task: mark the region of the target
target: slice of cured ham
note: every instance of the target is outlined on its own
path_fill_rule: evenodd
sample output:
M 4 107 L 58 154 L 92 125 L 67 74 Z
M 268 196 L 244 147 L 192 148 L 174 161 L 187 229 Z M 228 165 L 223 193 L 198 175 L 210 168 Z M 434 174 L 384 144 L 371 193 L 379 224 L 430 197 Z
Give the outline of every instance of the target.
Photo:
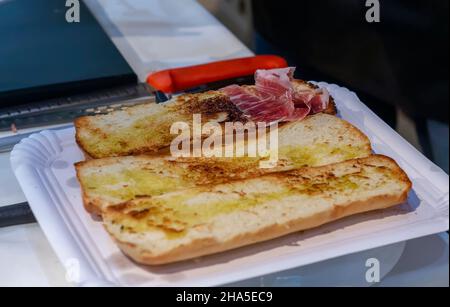
M 249 87 L 233 85 L 221 89 L 242 112 L 253 121 L 262 122 L 280 122 L 303 120 L 307 115 L 321 112 L 327 108 L 330 96 L 326 89 L 314 89 L 306 84 L 304 85 L 299 84 L 293 85 L 293 75 L 296 68 L 284 68 L 286 69 L 258 70 L 255 74 L 255 87 Z

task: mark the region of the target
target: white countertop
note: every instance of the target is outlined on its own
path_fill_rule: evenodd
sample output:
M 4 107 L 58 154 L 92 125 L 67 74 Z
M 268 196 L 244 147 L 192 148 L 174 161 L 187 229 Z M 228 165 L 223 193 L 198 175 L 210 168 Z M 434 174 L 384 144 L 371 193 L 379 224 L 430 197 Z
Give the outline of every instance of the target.
M 193 0 L 87 0 L 85 1 L 104 27 L 106 31 L 130 65 L 136 72 L 140 80 L 144 81 L 149 72 L 167 68 L 190 65 L 225 59 L 248 56 L 253 54 L 212 16 Z M 0 286 L 67 286 L 71 284 L 66 281 L 64 267 L 58 260 L 38 224 L 34 224 L 0 229 Z M 442 234 L 407 242 L 403 254 L 395 267 L 381 282 L 379 286 L 449 286 L 449 276 L 448 234 Z M 0 207 L 26 201 L 11 170 L 9 162 L 9 154 L 0 154 Z M 274 276 L 268 281 L 263 278 L 247 281 L 242 285 L 297 285 L 295 277 L 298 272 L 295 270 Z M 358 254 L 319 264 L 323 267 L 347 262 L 351 258 L 365 257 L 372 252 Z M 346 281 L 339 281 L 335 285 L 345 285 Z

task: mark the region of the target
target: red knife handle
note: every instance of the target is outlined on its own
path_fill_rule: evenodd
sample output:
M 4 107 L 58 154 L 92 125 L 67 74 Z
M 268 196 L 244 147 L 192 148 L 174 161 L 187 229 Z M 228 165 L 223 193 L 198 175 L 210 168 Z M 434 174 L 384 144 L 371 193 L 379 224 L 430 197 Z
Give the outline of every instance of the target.
M 160 71 L 150 74 L 147 79 L 147 83 L 156 89 L 165 93 L 171 93 L 180 92 L 184 90 L 219 81 L 247 76 L 254 74 L 257 69 L 266 69 L 283 68 L 288 66 L 286 60 L 281 57 L 272 55 L 262 55 L 252 57 L 228 60 L 199 65 Z

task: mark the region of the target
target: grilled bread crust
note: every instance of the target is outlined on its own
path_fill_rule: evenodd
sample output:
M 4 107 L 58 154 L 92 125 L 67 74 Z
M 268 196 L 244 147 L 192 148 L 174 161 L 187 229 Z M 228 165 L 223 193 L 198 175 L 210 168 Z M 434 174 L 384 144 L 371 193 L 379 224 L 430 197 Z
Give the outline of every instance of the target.
M 124 253 L 139 263 L 149 265 L 160 265 L 208 255 L 275 238 L 291 233 L 316 227 L 355 214 L 386 208 L 403 203 L 406 199 L 411 188 L 411 183 L 407 176 L 393 159 L 383 156 L 374 155 L 366 158 L 350 160 L 321 167 L 295 170 L 211 186 L 206 186 L 165 194 L 157 197 L 137 199 L 118 205 L 109 207 L 103 214 L 104 226 Z

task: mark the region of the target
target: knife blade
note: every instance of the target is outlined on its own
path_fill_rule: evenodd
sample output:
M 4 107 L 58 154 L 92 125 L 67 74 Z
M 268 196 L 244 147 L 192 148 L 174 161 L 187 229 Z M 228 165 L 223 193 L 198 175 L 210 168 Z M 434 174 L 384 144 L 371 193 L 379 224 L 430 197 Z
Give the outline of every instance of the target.
M 46 101 L 41 101 L 22 106 L 0 109 L 0 131 L 11 131 L 12 124 L 15 129 L 24 129 L 70 122 L 78 117 L 104 113 L 132 105 L 141 101 L 141 103 L 150 101 L 157 102 L 157 99 L 161 99 L 161 94 L 156 95 L 147 84 L 140 84 L 131 86 L 99 91 L 92 93 L 54 99 Z

